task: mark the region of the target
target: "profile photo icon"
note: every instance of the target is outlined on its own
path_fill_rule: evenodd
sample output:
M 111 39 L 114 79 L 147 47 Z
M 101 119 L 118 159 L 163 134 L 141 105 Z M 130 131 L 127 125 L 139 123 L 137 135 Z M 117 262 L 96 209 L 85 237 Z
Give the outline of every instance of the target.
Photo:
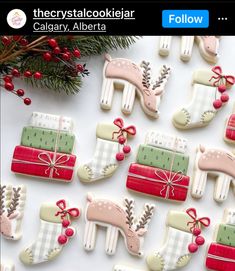
M 22 28 L 25 24 L 27 20 L 27 18 L 25 12 L 20 9 L 13 9 L 8 13 L 7 18 L 8 25 L 13 28 L 16 29 Z

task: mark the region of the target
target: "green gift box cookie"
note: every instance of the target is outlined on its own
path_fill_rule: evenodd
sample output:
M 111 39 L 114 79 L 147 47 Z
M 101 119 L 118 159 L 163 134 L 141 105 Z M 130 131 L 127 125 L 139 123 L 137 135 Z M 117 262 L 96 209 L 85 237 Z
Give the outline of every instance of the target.
M 187 173 L 188 166 L 189 162 L 189 157 L 185 155 L 173 152 L 174 151 L 169 151 L 154 147 L 147 145 L 143 145 L 143 144 L 139 146 L 137 157 L 137 163 L 141 164 L 155 167 L 168 170 L 175 172 L 181 172 L 181 174 L 186 175 Z
M 55 151 L 55 147 L 57 152 L 72 154 L 75 138 L 76 137 L 72 134 L 60 131 L 46 129 L 33 127 L 29 126 L 30 127 L 24 127 L 23 130 L 21 140 L 21 145 L 35 148 L 47 150 L 51 151 Z
M 216 242 L 221 244 L 230 246 L 235 247 L 235 226 L 224 224 L 220 224 L 218 230 L 217 235 Z

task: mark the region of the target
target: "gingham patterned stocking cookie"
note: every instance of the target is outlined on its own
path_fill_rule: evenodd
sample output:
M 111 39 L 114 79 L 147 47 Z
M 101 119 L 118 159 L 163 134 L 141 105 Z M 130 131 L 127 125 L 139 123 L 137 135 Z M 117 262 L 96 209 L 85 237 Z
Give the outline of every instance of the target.
M 163 271 L 174 270 L 182 267 L 188 264 L 191 258 L 192 254 L 198 250 L 198 246 L 203 245 L 205 241 L 201 235 L 201 226 L 209 226 L 210 222 L 209 218 L 204 217 L 202 218 L 197 218 L 197 214 L 195 208 L 191 208 L 186 211 L 187 212 L 170 211 L 167 218 L 167 224 L 168 228 L 166 240 L 162 248 L 158 251 L 148 255 L 147 260 L 147 264 L 150 270 L 157 271 Z
M 61 200 L 55 203 L 46 203 L 42 204 L 40 211 L 40 228 L 36 241 L 28 247 L 21 252 L 19 256 L 21 261 L 25 264 L 30 265 L 38 264 L 44 262 L 52 260 L 59 255 L 62 250 L 63 246 L 75 235 L 75 229 L 70 226 L 72 218 L 77 218 L 80 214 L 79 208 L 71 208 L 67 209 L 65 200 Z
M 124 160 L 126 154 L 129 154 L 131 150 L 130 146 L 126 145 L 127 137 L 131 135 L 133 136 L 136 134 L 136 130 L 134 126 L 125 127 L 122 119 L 117 117 L 112 124 L 108 123 L 101 123 L 97 125 L 96 133 L 97 141 L 94 155 L 91 161 L 85 164 L 81 165 L 78 169 L 78 176 L 81 181 L 86 182 L 91 182 L 112 176 L 118 167 L 120 161 Z
M 174 114 L 173 118 L 173 122 L 174 126 L 180 129 L 189 129 L 195 127 L 202 127 L 208 125 L 214 118 L 218 110 L 229 101 L 229 96 L 225 91 L 233 85 L 235 81 L 233 76 L 227 76 L 223 75 L 221 67 L 217 66 L 209 70 L 198 70 L 194 72 L 193 77 L 193 89 L 192 98 L 189 104 L 183 107 Z

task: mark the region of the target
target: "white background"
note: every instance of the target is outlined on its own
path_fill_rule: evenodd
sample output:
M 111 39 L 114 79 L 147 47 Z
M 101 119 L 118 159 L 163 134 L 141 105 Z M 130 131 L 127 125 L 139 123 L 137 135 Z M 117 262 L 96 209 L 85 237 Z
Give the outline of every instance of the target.
M 187 202 L 180 204 L 161 200 L 129 192 L 125 187 L 126 178 L 129 164 L 134 162 L 138 145 L 143 143 L 146 131 L 151 128 L 185 137 L 189 140 L 190 167 L 187 174 L 191 177 L 195 154 L 195 150 L 200 142 L 206 146 L 219 147 L 232 150 L 232 146 L 225 144 L 223 140 L 223 134 L 225 119 L 232 111 L 235 94 L 235 88 L 229 91 L 230 99 L 229 104 L 220 111 L 214 120 L 208 127 L 184 131 L 175 129 L 171 121 L 174 112 L 189 101 L 191 92 L 191 81 L 193 71 L 198 68 L 212 68 L 209 64 L 200 57 L 197 45 L 194 46 L 192 58 L 189 63 L 184 63 L 179 59 L 180 43 L 180 37 L 174 37 L 171 55 L 166 58 L 160 57 L 157 52 L 160 37 L 144 37 L 128 50 L 120 50 L 111 53 L 113 57 L 120 57 L 129 58 L 140 64 L 143 59 L 151 62 L 155 75 L 161 64 L 172 65 L 173 71 L 160 106 L 160 118 L 156 120 L 149 119 L 142 110 L 137 100 L 132 113 L 129 117 L 123 115 L 120 110 L 122 92 L 115 92 L 113 107 L 110 111 L 101 111 L 99 103 L 102 81 L 103 56 L 98 56 L 87 59 L 87 66 L 90 72 L 90 76 L 84 79 L 84 84 L 77 96 L 69 96 L 51 91 L 33 88 L 20 82 L 17 86 L 25 89 L 28 96 L 32 98 L 32 105 L 26 106 L 16 97 L 5 91 L 1 91 L 1 128 L 2 144 L 1 149 L 2 181 L 16 184 L 26 184 L 28 193 L 23 224 L 23 238 L 18 241 L 8 241 L 3 238 L 2 243 L 2 257 L 15 263 L 17 271 L 30 270 L 63 270 L 61 269 L 86 271 L 87 270 L 110 271 L 115 264 L 125 263 L 142 270 L 146 270 L 145 257 L 141 259 L 131 256 L 126 250 L 122 237 L 119 238 L 116 256 L 107 256 L 104 250 L 105 232 L 102 228 L 98 232 L 96 248 L 93 252 L 87 252 L 83 249 L 82 242 L 84 230 L 84 212 L 76 225 L 78 229 L 78 234 L 64 249 L 58 258 L 53 261 L 29 267 L 23 265 L 18 258 L 18 253 L 35 239 L 40 226 L 39 219 L 39 209 L 42 202 L 49 201 L 56 201 L 62 198 L 66 198 L 71 202 L 70 206 L 78 204 L 84 211 L 86 203 L 86 195 L 89 190 L 99 197 L 104 195 L 120 201 L 126 196 L 133 197 L 136 202 L 136 213 L 141 212 L 144 202 L 156 203 L 156 210 L 145 239 L 144 248 L 145 255 L 152 251 L 160 248 L 164 238 L 166 214 L 171 209 L 184 210 L 190 207 L 196 207 L 200 216 L 211 216 L 211 227 L 203 231 L 207 244 L 211 242 L 215 225 L 221 221 L 224 208 L 235 206 L 235 199 L 231 188 L 227 201 L 218 205 L 213 199 L 214 179 L 208 181 L 205 196 L 200 200 L 193 199 L 189 193 Z M 27 125 L 32 111 L 38 111 L 69 116 L 73 118 L 75 125 L 74 133 L 77 137 L 74 153 L 78 156 L 77 165 L 87 161 L 92 157 L 96 143 L 95 129 L 97 123 L 101 121 L 112 122 L 116 117 L 120 116 L 124 118 L 126 124 L 135 124 L 137 128 L 137 135 L 130 143 L 133 150 L 132 154 L 119 168 L 112 178 L 85 185 L 79 181 L 75 172 L 73 183 L 65 184 L 54 181 L 47 182 L 42 179 L 17 176 L 10 171 L 12 154 L 15 146 L 20 143 L 22 128 Z M 221 57 L 218 63 L 227 74 L 235 73 L 235 37 L 223 37 L 221 41 L 220 50 Z M 205 244 L 193 257 L 189 265 L 181 270 L 199 271 L 205 270 L 204 261 L 207 246 Z

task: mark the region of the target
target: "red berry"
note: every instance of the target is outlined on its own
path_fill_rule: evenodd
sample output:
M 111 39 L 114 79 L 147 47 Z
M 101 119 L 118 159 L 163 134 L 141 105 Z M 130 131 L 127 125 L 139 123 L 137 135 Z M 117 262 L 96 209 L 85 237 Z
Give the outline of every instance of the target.
M 75 233 L 74 229 L 72 228 L 67 228 L 65 231 L 65 235 L 68 237 L 72 237 Z
M 13 83 L 9 82 L 5 82 L 5 86 L 4 84 L 5 89 L 9 91 L 13 91 L 14 90 L 14 86 Z
M 119 161 L 123 161 L 125 157 L 124 154 L 125 153 L 120 152 L 116 154 L 116 160 Z
M 62 50 L 64 52 L 68 52 L 69 51 L 67 47 L 63 47 Z
M 24 76 L 27 77 L 31 77 L 32 76 L 32 72 L 28 70 L 24 72 Z
M 201 234 L 201 229 L 199 228 L 194 228 L 192 233 L 193 233 L 194 236 L 197 236 Z
M 84 70 L 84 69 L 83 65 L 79 64 L 77 64 L 77 67 L 76 65 L 77 69 L 78 72 L 83 72 Z
M 121 137 L 120 136 L 118 140 L 119 144 L 123 145 L 126 141 L 126 138 L 122 136 Z
M 195 253 L 198 249 L 198 245 L 194 243 L 190 243 L 188 246 L 188 249 L 190 253 Z
M 127 145 L 123 147 L 123 151 L 126 155 L 127 154 L 131 152 L 131 147 L 128 145 Z
M 52 60 L 52 56 L 50 52 L 47 52 L 43 54 L 43 58 L 44 60 L 49 62 L 50 61 Z
M 216 99 L 213 103 L 214 108 L 217 109 L 221 108 L 222 104 L 222 101 L 220 99 Z
M 74 49 L 73 54 L 75 57 L 80 58 L 81 56 L 81 54 L 79 50 L 78 49 Z
M 53 51 L 54 54 L 59 54 L 61 51 L 60 46 L 59 48 L 58 46 L 54 48 Z
M 70 221 L 65 219 L 62 221 L 62 225 L 65 229 L 66 228 L 70 225 Z
M 70 59 L 71 55 L 70 57 L 69 52 L 64 53 L 62 54 L 62 58 L 66 61 Z
M 200 236 L 197 236 L 195 240 L 196 244 L 200 246 L 204 244 L 205 242 L 205 241 L 204 237 Z
M 58 46 L 57 41 L 55 39 L 51 38 L 52 39 L 48 39 L 48 44 L 53 48 L 57 46 Z
M 68 239 L 65 235 L 61 234 L 58 238 L 58 243 L 62 245 L 66 244 L 68 240 Z
M 24 96 L 24 90 L 22 89 L 18 89 L 16 92 L 18 96 Z
M 224 93 L 222 92 L 226 91 L 226 86 L 224 85 L 220 85 L 218 86 L 218 90 L 220 93 Z
M 24 38 L 20 40 L 19 43 L 23 46 L 29 45 L 27 44 L 29 43 L 27 39 Z
M 11 41 L 11 39 L 9 37 L 5 36 L 4 35 L 1 39 L 3 44 L 5 45 L 3 46 L 7 46 L 10 45 Z
M 13 38 L 14 41 L 19 41 L 21 38 L 22 37 L 18 35 L 14 35 Z
M 227 93 L 223 93 L 220 98 L 220 100 L 224 103 L 228 102 L 229 98 L 229 95 Z
M 13 68 L 11 72 L 11 74 L 15 77 L 20 77 L 20 73 L 18 69 L 14 68 Z
M 37 79 L 41 79 L 42 77 L 42 73 L 40 72 L 35 72 L 34 74 L 34 78 Z
M 31 103 L 31 99 L 29 98 L 24 98 L 24 104 L 26 105 L 30 105 Z
M 6 82 L 12 82 L 12 78 L 10 76 L 6 75 L 7 76 L 4 76 L 3 80 Z

